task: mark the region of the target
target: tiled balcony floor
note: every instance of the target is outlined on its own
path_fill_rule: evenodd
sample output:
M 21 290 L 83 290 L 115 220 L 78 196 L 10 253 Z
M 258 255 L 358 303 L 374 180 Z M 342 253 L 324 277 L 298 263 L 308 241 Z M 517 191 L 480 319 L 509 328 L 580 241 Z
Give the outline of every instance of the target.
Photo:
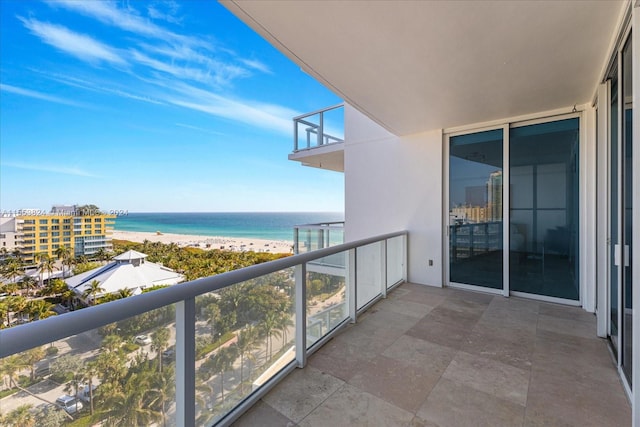
M 349 327 L 312 356 L 306 368 L 294 371 L 237 422 L 237 426 L 440 426 L 627 426 L 631 424 L 631 410 L 605 341 L 596 337 L 595 316 L 580 309 L 516 298 L 507 298 L 457 290 L 404 284 L 360 317 L 358 323 Z

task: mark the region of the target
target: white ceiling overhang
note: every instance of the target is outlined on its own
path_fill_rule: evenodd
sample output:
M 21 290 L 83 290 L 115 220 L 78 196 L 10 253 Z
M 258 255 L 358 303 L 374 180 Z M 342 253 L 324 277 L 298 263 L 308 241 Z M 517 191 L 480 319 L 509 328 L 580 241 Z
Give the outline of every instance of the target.
M 228 0 L 222 4 L 305 70 L 349 103 L 394 134 L 403 135 L 433 129 L 457 126 L 546 111 L 589 102 L 600 79 L 621 13 L 627 4 L 623 1 L 282 1 Z

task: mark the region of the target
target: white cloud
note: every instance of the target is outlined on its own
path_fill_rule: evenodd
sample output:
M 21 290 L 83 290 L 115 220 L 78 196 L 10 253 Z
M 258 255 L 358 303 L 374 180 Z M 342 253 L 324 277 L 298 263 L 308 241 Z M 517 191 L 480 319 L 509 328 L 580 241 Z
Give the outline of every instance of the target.
M 188 129 L 194 130 L 205 133 L 215 135 L 224 135 L 224 133 L 211 130 L 191 125 L 180 123 L 175 123 L 176 126 Z
M 105 24 L 117 27 L 123 30 L 145 36 L 171 41 L 178 41 L 192 45 L 204 46 L 208 44 L 205 41 L 190 37 L 180 35 L 167 30 L 142 17 L 132 8 L 124 9 L 120 9 L 115 2 L 109 1 L 92 1 L 62 0 L 49 2 L 47 3 L 53 7 L 61 7 L 93 18 Z
M 81 60 L 92 63 L 101 62 L 124 65 L 126 62 L 120 56 L 116 50 L 86 35 L 74 32 L 63 26 L 47 23 L 32 19 L 19 18 L 30 31 L 44 42 Z
M 0 91 L 3 91 L 32 98 L 38 99 L 51 102 L 72 106 L 81 107 L 86 107 L 86 105 L 70 100 L 50 95 L 40 92 L 5 84 L 0 84 Z
M 257 60 L 241 59 L 240 61 L 248 67 L 259 71 L 268 74 L 272 74 L 272 72 L 269 67 L 265 64 Z
M 10 167 L 14 168 L 30 170 L 42 172 L 47 172 L 77 176 L 88 177 L 97 177 L 97 176 L 78 168 L 68 167 L 64 167 L 40 164 L 27 163 L 23 162 L 3 162 L 0 164 L 4 167 Z
M 177 24 L 182 24 L 182 18 L 178 18 L 176 15 L 180 7 L 178 3 L 174 1 L 170 1 L 159 4 L 152 4 L 147 7 L 147 14 L 153 19 L 157 19 L 166 21 L 170 23 Z M 162 8 L 166 9 L 166 12 L 162 11 Z
M 120 97 L 158 105 L 165 105 L 165 103 L 159 100 L 144 94 L 137 93 L 133 93 L 130 88 L 126 90 L 110 87 L 98 82 L 94 82 L 83 79 L 77 77 L 48 72 L 35 69 L 31 69 L 31 70 L 57 82 L 70 86 L 93 92 L 114 95 Z

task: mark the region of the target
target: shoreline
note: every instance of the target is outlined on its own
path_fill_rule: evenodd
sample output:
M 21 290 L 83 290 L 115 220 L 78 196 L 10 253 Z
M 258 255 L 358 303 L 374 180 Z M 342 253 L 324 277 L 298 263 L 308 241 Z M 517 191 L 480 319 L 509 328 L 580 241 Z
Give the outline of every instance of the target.
M 291 241 L 262 239 L 249 237 L 245 238 L 217 236 L 194 235 L 154 232 L 123 231 L 114 229 L 111 234 L 112 239 L 119 240 L 124 240 L 138 243 L 142 243 L 146 240 L 152 242 L 158 242 L 167 244 L 174 243 L 181 247 L 193 247 L 207 250 L 218 249 L 239 252 L 248 251 L 287 254 L 292 253 L 293 242 Z

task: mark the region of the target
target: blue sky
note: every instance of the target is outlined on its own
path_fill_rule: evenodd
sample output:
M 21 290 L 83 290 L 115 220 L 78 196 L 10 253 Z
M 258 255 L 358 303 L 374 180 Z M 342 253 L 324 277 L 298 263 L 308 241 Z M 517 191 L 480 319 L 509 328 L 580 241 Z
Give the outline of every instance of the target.
M 2 210 L 29 208 L 49 210 L 52 204 L 93 203 L 104 209 L 125 210 L 132 212 L 283 211 L 342 211 L 344 203 L 343 174 L 304 167 L 286 159 L 293 146 L 291 117 L 339 103 L 340 99 L 323 87 L 220 5 L 210 1 L 60 1 L 50 2 L 2 0 L 0 15 L 0 204 Z

